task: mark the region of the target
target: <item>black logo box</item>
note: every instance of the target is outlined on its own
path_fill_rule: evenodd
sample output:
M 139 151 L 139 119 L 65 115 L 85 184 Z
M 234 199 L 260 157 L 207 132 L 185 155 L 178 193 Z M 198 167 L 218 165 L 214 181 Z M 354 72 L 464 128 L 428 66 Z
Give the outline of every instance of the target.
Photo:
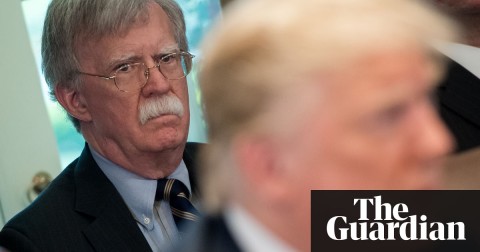
M 311 229 L 312 251 L 385 251 L 389 252 L 404 251 L 435 252 L 458 251 L 480 251 L 480 191 L 474 190 L 450 190 L 399 191 L 341 190 L 316 190 L 311 192 L 311 219 L 312 225 Z M 374 222 L 380 222 L 385 225 L 390 222 L 397 222 L 401 224 L 410 220 L 375 220 L 375 208 L 371 203 L 367 204 L 367 216 L 369 220 L 360 220 L 360 209 L 359 202 L 354 206 L 354 199 L 373 199 L 381 195 L 381 202 L 390 204 L 393 209 L 396 204 L 403 203 L 408 207 L 408 213 L 399 213 L 400 217 L 405 217 L 416 215 L 418 222 L 427 223 L 428 230 L 427 234 L 436 229 L 437 225 L 430 229 L 430 223 L 434 222 L 445 223 L 455 223 L 462 222 L 465 226 L 465 240 L 402 240 L 396 228 L 395 240 L 354 240 L 350 239 L 342 240 L 334 240 L 327 234 L 327 223 L 332 217 L 344 215 L 347 219 L 346 223 L 341 219 L 337 219 L 335 232 L 339 235 L 339 228 L 348 228 L 351 222 L 367 222 L 367 226 Z M 383 218 L 385 218 L 386 207 L 381 207 Z M 369 232 L 377 229 L 378 225 L 375 224 L 372 229 L 368 229 Z M 421 215 L 428 217 L 425 221 L 420 220 Z M 417 226 L 418 233 L 420 233 L 419 226 Z M 408 224 L 406 229 L 410 231 Z M 447 229 L 444 234 L 447 236 Z M 402 210 L 401 206 L 397 209 Z

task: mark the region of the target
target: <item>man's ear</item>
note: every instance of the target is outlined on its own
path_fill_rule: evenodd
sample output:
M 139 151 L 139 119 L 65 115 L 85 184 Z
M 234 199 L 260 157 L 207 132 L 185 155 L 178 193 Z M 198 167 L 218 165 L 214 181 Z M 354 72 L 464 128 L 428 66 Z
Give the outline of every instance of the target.
M 234 160 L 238 167 L 240 174 L 245 181 L 244 185 L 250 187 L 249 191 L 254 191 L 257 195 L 266 200 L 271 200 L 279 202 L 283 201 L 285 196 L 288 195 L 288 187 L 289 180 L 285 165 L 282 161 L 280 150 L 282 148 L 277 148 L 275 141 L 268 136 L 248 135 L 243 135 L 236 138 L 233 145 Z
M 91 121 L 91 116 L 88 110 L 88 107 L 84 98 L 81 93 L 77 90 L 72 88 L 65 87 L 65 85 L 57 84 L 55 87 L 55 96 L 58 101 L 67 112 L 73 117 L 81 121 Z

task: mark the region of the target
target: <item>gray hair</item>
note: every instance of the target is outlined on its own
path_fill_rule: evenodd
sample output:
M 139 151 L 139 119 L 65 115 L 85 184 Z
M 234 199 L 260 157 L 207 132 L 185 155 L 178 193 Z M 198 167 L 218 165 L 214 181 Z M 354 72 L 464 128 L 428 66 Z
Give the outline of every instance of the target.
M 170 20 L 175 40 L 178 44 L 180 50 L 188 51 L 188 44 L 186 36 L 186 28 L 182 10 L 174 0 L 53 0 L 49 5 L 45 19 L 42 40 L 42 68 L 45 78 L 50 90 L 51 98 L 56 101 L 54 90 L 57 85 L 62 85 L 68 88 L 77 89 L 81 83 L 78 76 L 79 63 L 75 53 L 76 46 L 83 41 L 87 40 L 100 39 L 106 36 L 115 36 L 127 32 L 134 23 L 147 21 L 147 3 L 157 3 L 165 12 Z M 76 129 L 80 130 L 79 120 L 68 115 Z

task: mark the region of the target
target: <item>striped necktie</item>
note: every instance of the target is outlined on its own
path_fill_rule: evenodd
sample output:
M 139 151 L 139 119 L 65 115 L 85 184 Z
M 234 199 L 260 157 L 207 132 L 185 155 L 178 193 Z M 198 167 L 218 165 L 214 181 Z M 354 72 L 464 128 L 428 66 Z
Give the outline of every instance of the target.
M 169 202 L 173 217 L 178 229 L 182 232 L 184 231 L 184 227 L 194 223 L 194 222 L 198 221 L 200 214 L 195 208 L 190 201 L 190 194 L 187 188 L 181 181 L 174 179 L 167 179 L 159 179 L 157 183 L 157 187 L 155 199 L 157 201 L 164 200 Z

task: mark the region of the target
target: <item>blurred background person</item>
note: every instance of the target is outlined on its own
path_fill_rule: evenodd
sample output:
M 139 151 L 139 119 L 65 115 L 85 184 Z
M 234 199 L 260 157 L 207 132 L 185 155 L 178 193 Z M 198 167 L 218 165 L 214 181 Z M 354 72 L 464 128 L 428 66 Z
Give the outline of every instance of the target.
M 454 136 L 456 141 L 456 152 L 463 152 L 480 146 L 480 100 L 479 96 L 480 92 L 480 6 L 480 0 L 428 0 L 455 19 L 459 24 L 463 30 L 465 36 L 464 41 L 453 43 L 443 43 L 439 48 L 441 52 L 451 59 L 446 77 L 439 87 L 438 92 L 439 108 L 440 114 Z
M 399 0 L 300 0 L 296 1 L 260 0 L 242 0 L 230 4 L 220 25 L 205 44 L 200 80 L 209 132 L 209 144 L 205 152 L 203 191 L 212 214 L 195 229 L 188 243 L 183 243 L 176 251 L 310 251 L 310 190 L 315 189 L 431 189 L 440 186 L 442 157 L 452 149 L 452 139 L 437 115 L 430 98 L 442 73 L 442 63 L 432 46 L 432 41 L 452 39 L 455 28 L 446 18 L 415 1 Z

